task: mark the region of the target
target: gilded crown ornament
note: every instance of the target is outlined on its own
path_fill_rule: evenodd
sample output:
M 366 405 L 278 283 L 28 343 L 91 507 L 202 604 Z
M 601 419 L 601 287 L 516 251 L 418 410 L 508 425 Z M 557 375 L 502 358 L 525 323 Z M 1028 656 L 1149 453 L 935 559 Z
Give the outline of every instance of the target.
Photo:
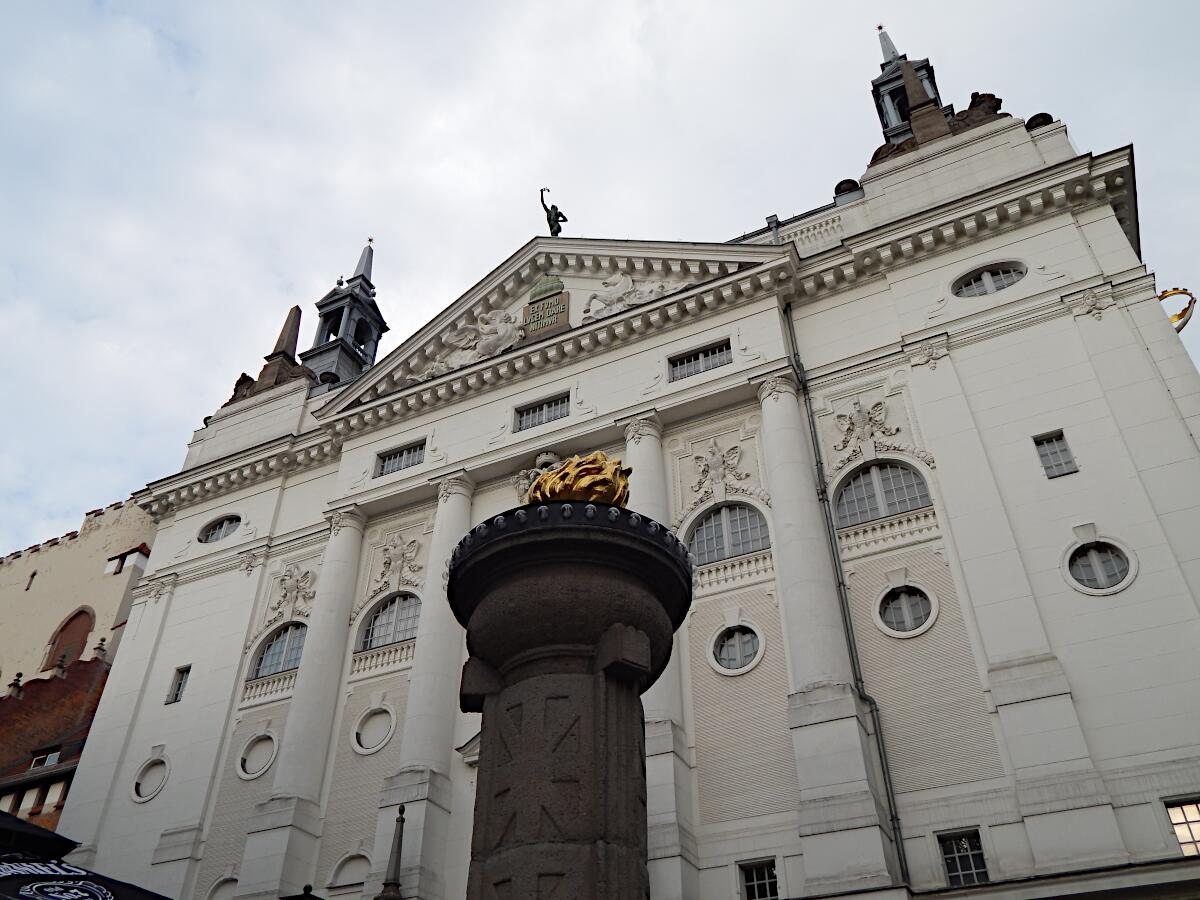
M 609 459 L 604 452 L 597 451 L 585 456 L 573 456 L 558 467 L 541 475 L 529 489 L 528 498 L 530 503 L 542 503 L 558 501 L 573 501 L 603 503 L 625 508 L 629 498 L 629 476 L 633 469 L 623 466 L 618 458 Z

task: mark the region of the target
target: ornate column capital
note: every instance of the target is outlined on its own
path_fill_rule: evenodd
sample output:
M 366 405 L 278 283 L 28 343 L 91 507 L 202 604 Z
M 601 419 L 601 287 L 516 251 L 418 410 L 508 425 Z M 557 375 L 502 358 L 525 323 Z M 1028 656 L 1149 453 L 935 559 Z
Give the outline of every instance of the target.
M 344 507 L 339 508 L 327 514 L 326 519 L 330 524 L 331 536 L 336 536 L 343 527 L 350 527 L 361 531 L 365 525 L 366 516 L 357 505 L 351 504 Z
M 460 470 L 446 476 L 438 481 L 438 491 L 439 503 L 446 503 L 452 494 L 460 494 L 470 500 L 473 495 L 475 483 L 466 470 Z
M 656 412 L 650 411 L 638 415 L 626 421 L 624 436 L 627 443 L 639 444 L 643 438 L 650 437 L 661 440 L 663 429 L 663 425 Z
M 794 377 L 790 371 L 784 371 L 769 375 L 759 384 L 757 393 L 760 403 L 764 403 L 769 399 L 776 398 L 784 394 L 789 394 L 794 397 L 798 395 L 798 387 Z

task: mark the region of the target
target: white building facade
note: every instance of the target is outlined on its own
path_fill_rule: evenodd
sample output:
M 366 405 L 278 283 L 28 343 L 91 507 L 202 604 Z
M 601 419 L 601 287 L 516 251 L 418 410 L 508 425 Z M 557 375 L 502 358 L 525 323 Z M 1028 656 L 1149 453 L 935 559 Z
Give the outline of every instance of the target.
M 949 894 L 1007 897 L 1195 895 L 1200 883 L 1200 724 L 1200 382 L 1140 258 L 1132 149 L 1079 155 L 1051 116 L 1009 117 L 988 94 L 957 115 L 941 101 L 931 65 L 900 56 L 884 35 L 884 70 L 872 85 L 886 140 L 859 182 L 839 183 L 834 203 L 726 244 L 534 238 L 383 360 L 373 358 L 384 324 L 371 281 L 372 249 L 321 303 L 316 346 L 295 358 L 296 310 L 258 379 L 241 378 L 233 398 L 194 435 L 184 467 L 136 496 L 159 523 L 149 572 L 135 593 L 128 626 L 60 827 L 81 841 L 80 862 L 178 898 L 279 898 L 313 884 L 317 896 L 374 897 L 383 881 L 399 805 L 406 814 L 401 870 L 405 896 L 450 900 L 466 891 L 479 717 L 457 711 L 464 636 L 445 603 L 445 568 L 452 546 L 473 526 L 520 503 L 536 472 L 571 454 L 603 449 L 633 466 L 631 507 L 674 528 L 698 556 L 695 599 L 664 677 L 645 695 L 651 884 L 653 900 Z M 190 665 L 186 691 L 172 696 L 174 672 Z

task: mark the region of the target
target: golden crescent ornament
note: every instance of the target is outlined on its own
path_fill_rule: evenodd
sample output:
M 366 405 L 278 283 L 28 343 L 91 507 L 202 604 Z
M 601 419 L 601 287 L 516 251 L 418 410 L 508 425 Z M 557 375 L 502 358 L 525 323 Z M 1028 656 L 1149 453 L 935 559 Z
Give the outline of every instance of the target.
M 1157 296 L 1160 302 L 1164 301 L 1169 298 L 1179 296 L 1188 298 L 1187 304 L 1181 311 L 1170 316 L 1170 321 L 1174 326 L 1176 333 L 1181 332 L 1191 319 L 1197 303 L 1197 298 L 1190 290 L 1176 287 L 1163 291 Z

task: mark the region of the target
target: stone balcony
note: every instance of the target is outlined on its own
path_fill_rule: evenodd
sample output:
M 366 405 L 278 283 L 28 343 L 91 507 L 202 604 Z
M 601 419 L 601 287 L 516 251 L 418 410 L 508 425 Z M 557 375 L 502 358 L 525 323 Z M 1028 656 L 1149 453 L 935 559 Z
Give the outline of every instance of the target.
M 245 683 L 240 704 L 241 707 L 252 706 L 284 698 L 290 696 L 296 680 L 297 669 L 286 671 L 250 680 Z
M 393 670 L 406 667 L 411 664 L 415 650 L 415 639 L 391 644 L 353 654 L 350 671 L 350 680 L 352 681 Z
M 852 559 L 904 544 L 916 543 L 936 537 L 940 532 L 933 507 L 921 509 L 867 522 L 838 530 L 838 544 L 843 559 Z
M 774 571 L 772 550 L 768 549 L 762 551 L 738 556 L 701 566 L 696 569 L 694 588 L 697 594 L 706 594 L 763 580 L 772 577 Z

